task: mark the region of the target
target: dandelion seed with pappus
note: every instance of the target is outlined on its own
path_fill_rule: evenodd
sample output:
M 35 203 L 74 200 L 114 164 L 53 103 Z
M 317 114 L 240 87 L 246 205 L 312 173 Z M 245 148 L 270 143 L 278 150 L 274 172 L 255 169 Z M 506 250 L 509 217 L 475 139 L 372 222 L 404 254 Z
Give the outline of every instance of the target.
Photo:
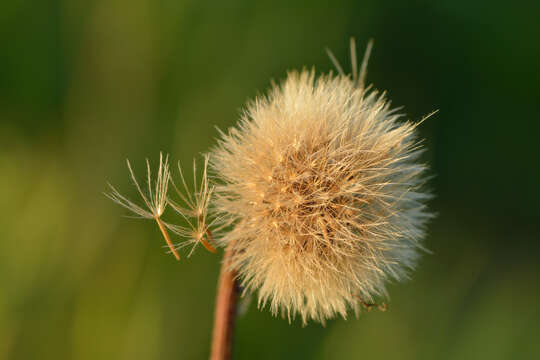
M 167 224 L 162 221 L 161 218 L 167 206 L 167 193 L 170 175 L 167 155 L 164 161 L 161 153 L 160 158 L 159 166 L 154 188 L 152 186 L 151 171 L 148 159 L 146 160 L 147 170 L 147 195 L 141 188 L 134 174 L 129 159 L 127 163 L 131 178 L 138 192 L 147 208 L 146 210 L 120 194 L 115 187 L 110 184 L 111 194 L 104 194 L 115 202 L 129 210 L 139 217 L 149 219 L 154 219 L 157 223 L 160 230 L 166 241 L 167 245 L 178 261 L 180 257 L 173 244 L 166 229 Z

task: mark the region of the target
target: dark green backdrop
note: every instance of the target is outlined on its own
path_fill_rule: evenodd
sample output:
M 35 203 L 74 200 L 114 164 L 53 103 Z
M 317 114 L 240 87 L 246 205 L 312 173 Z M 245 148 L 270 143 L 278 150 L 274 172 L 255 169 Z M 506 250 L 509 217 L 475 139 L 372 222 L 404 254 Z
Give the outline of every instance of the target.
M 252 307 L 238 322 L 234 359 L 532 359 L 540 357 L 540 327 L 538 266 L 540 205 L 538 133 L 539 127 L 540 2 L 448 0 L 440 1 L 195 1 L 163 0 L 37 1 L 9 0 L 0 3 L 0 359 L 205 359 L 208 355 L 219 257 L 200 250 L 189 260 L 178 262 L 164 254 L 163 243 L 155 224 L 121 217 L 127 213 L 102 195 L 108 180 L 133 196 L 124 161 L 128 156 L 141 176 L 146 155 L 155 161 L 161 149 L 185 164 L 215 143 L 216 125 L 223 129 L 234 124 L 245 101 L 268 88 L 272 79 L 281 80 L 289 69 L 314 66 L 323 73 L 332 67 L 323 49 L 328 46 L 347 65 L 348 37 L 355 36 L 362 50 L 370 37 L 376 39 L 367 79 L 378 89 L 387 90 L 395 106 L 403 105 L 410 119 L 415 120 L 437 108 L 440 112 L 421 126 L 434 176 L 430 184 L 438 197 L 430 204 L 439 216 L 432 222 L 426 244 L 433 254 L 425 255 L 410 282 L 390 285 L 390 308 L 386 313 L 372 312 L 357 319 L 331 321 L 326 328 L 313 324 L 303 328 Z

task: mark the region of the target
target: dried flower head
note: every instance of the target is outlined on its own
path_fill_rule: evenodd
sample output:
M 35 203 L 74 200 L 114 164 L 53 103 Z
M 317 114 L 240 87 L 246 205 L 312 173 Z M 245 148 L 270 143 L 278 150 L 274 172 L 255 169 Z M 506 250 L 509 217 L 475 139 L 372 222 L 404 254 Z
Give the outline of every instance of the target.
M 281 86 L 274 86 L 266 97 L 259 97 L 249 104 L 238 126 L 222 136 L 218 146 L 211 153 L 212 166 L 221 182 L 217 187 L 216 207 L 226 218 L 232 230 L 219 239 L 219 245 L 232 247 L 232 266 L 239 274 L 241 283 L 248 292 L 258 290 L 260 306 L 268 304 L 274 314 L 281 312 L 290 319 L 299 313 L 304 323 L 309 319 L 322 322 L 339 314 L 345 317 L 350 307 L 357 313 L 361 306 L 386 293 L 385 282 L 390 279 L 401 280 L 415 264 L 426 221 L 430 216 L 423 202 L 430 197 L 422 188 L 426 166 L 418 162 L 421 150 L 415 124 L 400 121 L 401 115 L 391 108 L 385 96 L 364 86 L 367 55 L 358 72 L 354 47 L 352 47 L 353 77 L 345 75 L 337 63 L 339 73 L 318 76 L 312 71 L 291 72 Z
M 126 208 L 139 217 L 149 219 L 154 219 L 157 223 L 165 239 L 170 250 L 178 261 L 180 259 L 179 254 L 174 247 L 165 227 L 169 225 L 165 223 L 160 219 L 167 206 L 167 192 L 170 175 L 167 155 L 163 161 L 163 156 L 160 152 L 160 158 L 157 176 L 153 188 L 150 164 L 146 158 L 147 172 L 147 195 L 141 188 L 134 174 L 129 160 L 126 160 L 132 181 L 136 187 L 138 192 L 147 208 L 147 210 L 134 203 L 119 193 L 117 189 L 109 183 L 112 193 L 105 195 L 115 202 Z

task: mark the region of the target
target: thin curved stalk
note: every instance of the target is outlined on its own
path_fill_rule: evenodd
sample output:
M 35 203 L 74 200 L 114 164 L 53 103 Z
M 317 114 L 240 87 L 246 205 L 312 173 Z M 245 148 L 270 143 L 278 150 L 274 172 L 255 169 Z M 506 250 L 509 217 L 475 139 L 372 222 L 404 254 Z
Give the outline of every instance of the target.
M 232 254 L 232 245 L 231 243 L 225 252 L 220 273 L 217 292 L 216 301 L 214 325 L 210 360 L 229 360 L 232 356 L 232 345 L 236 312 L 236 306 L 238 295 L 238 288 L 236 282 L 236 272 L 230 270 L 229 265 Z

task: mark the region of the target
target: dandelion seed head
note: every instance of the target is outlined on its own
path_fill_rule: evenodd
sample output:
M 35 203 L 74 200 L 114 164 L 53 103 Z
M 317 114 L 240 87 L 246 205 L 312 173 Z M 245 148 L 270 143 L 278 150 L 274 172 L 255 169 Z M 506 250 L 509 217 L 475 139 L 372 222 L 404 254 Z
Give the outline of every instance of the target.
M 416 263 L 426 222 L 431 217 L 424 203 L 430 197 L 423 188 L 426 167 L 417 160 L 422 151 L 415 124 L 401 120 L 401 115 L 391 108 L 384 94 L 364 88 L 365 60 L 358 72 L 355 68 L 352 78 L 342 73 L 316 76 L 314 71 L 291 72 L 282 84 L 274 86 L 266 96 L 258 97 L 248 105 L 238 125 L 222 135 L 219 144 L 211 153 L 212 167 L 221 182 L 216 188 L 216 207 L 231 229 L 218 240 L 221 246 L 233 246 L 231 267 L 238 271 L 241 283 L 248 293 L 258 291 L 259 306 L 268 306 L 274 314 L 280 313 L 290 319 L 299 314 L 305 324 L 310 319 L 321 322 L 339 315 L 346 317 L 349 310 L 358 313 L 362 305 L 386 294 L 385 285 L 388 280 L 403 280 Z

